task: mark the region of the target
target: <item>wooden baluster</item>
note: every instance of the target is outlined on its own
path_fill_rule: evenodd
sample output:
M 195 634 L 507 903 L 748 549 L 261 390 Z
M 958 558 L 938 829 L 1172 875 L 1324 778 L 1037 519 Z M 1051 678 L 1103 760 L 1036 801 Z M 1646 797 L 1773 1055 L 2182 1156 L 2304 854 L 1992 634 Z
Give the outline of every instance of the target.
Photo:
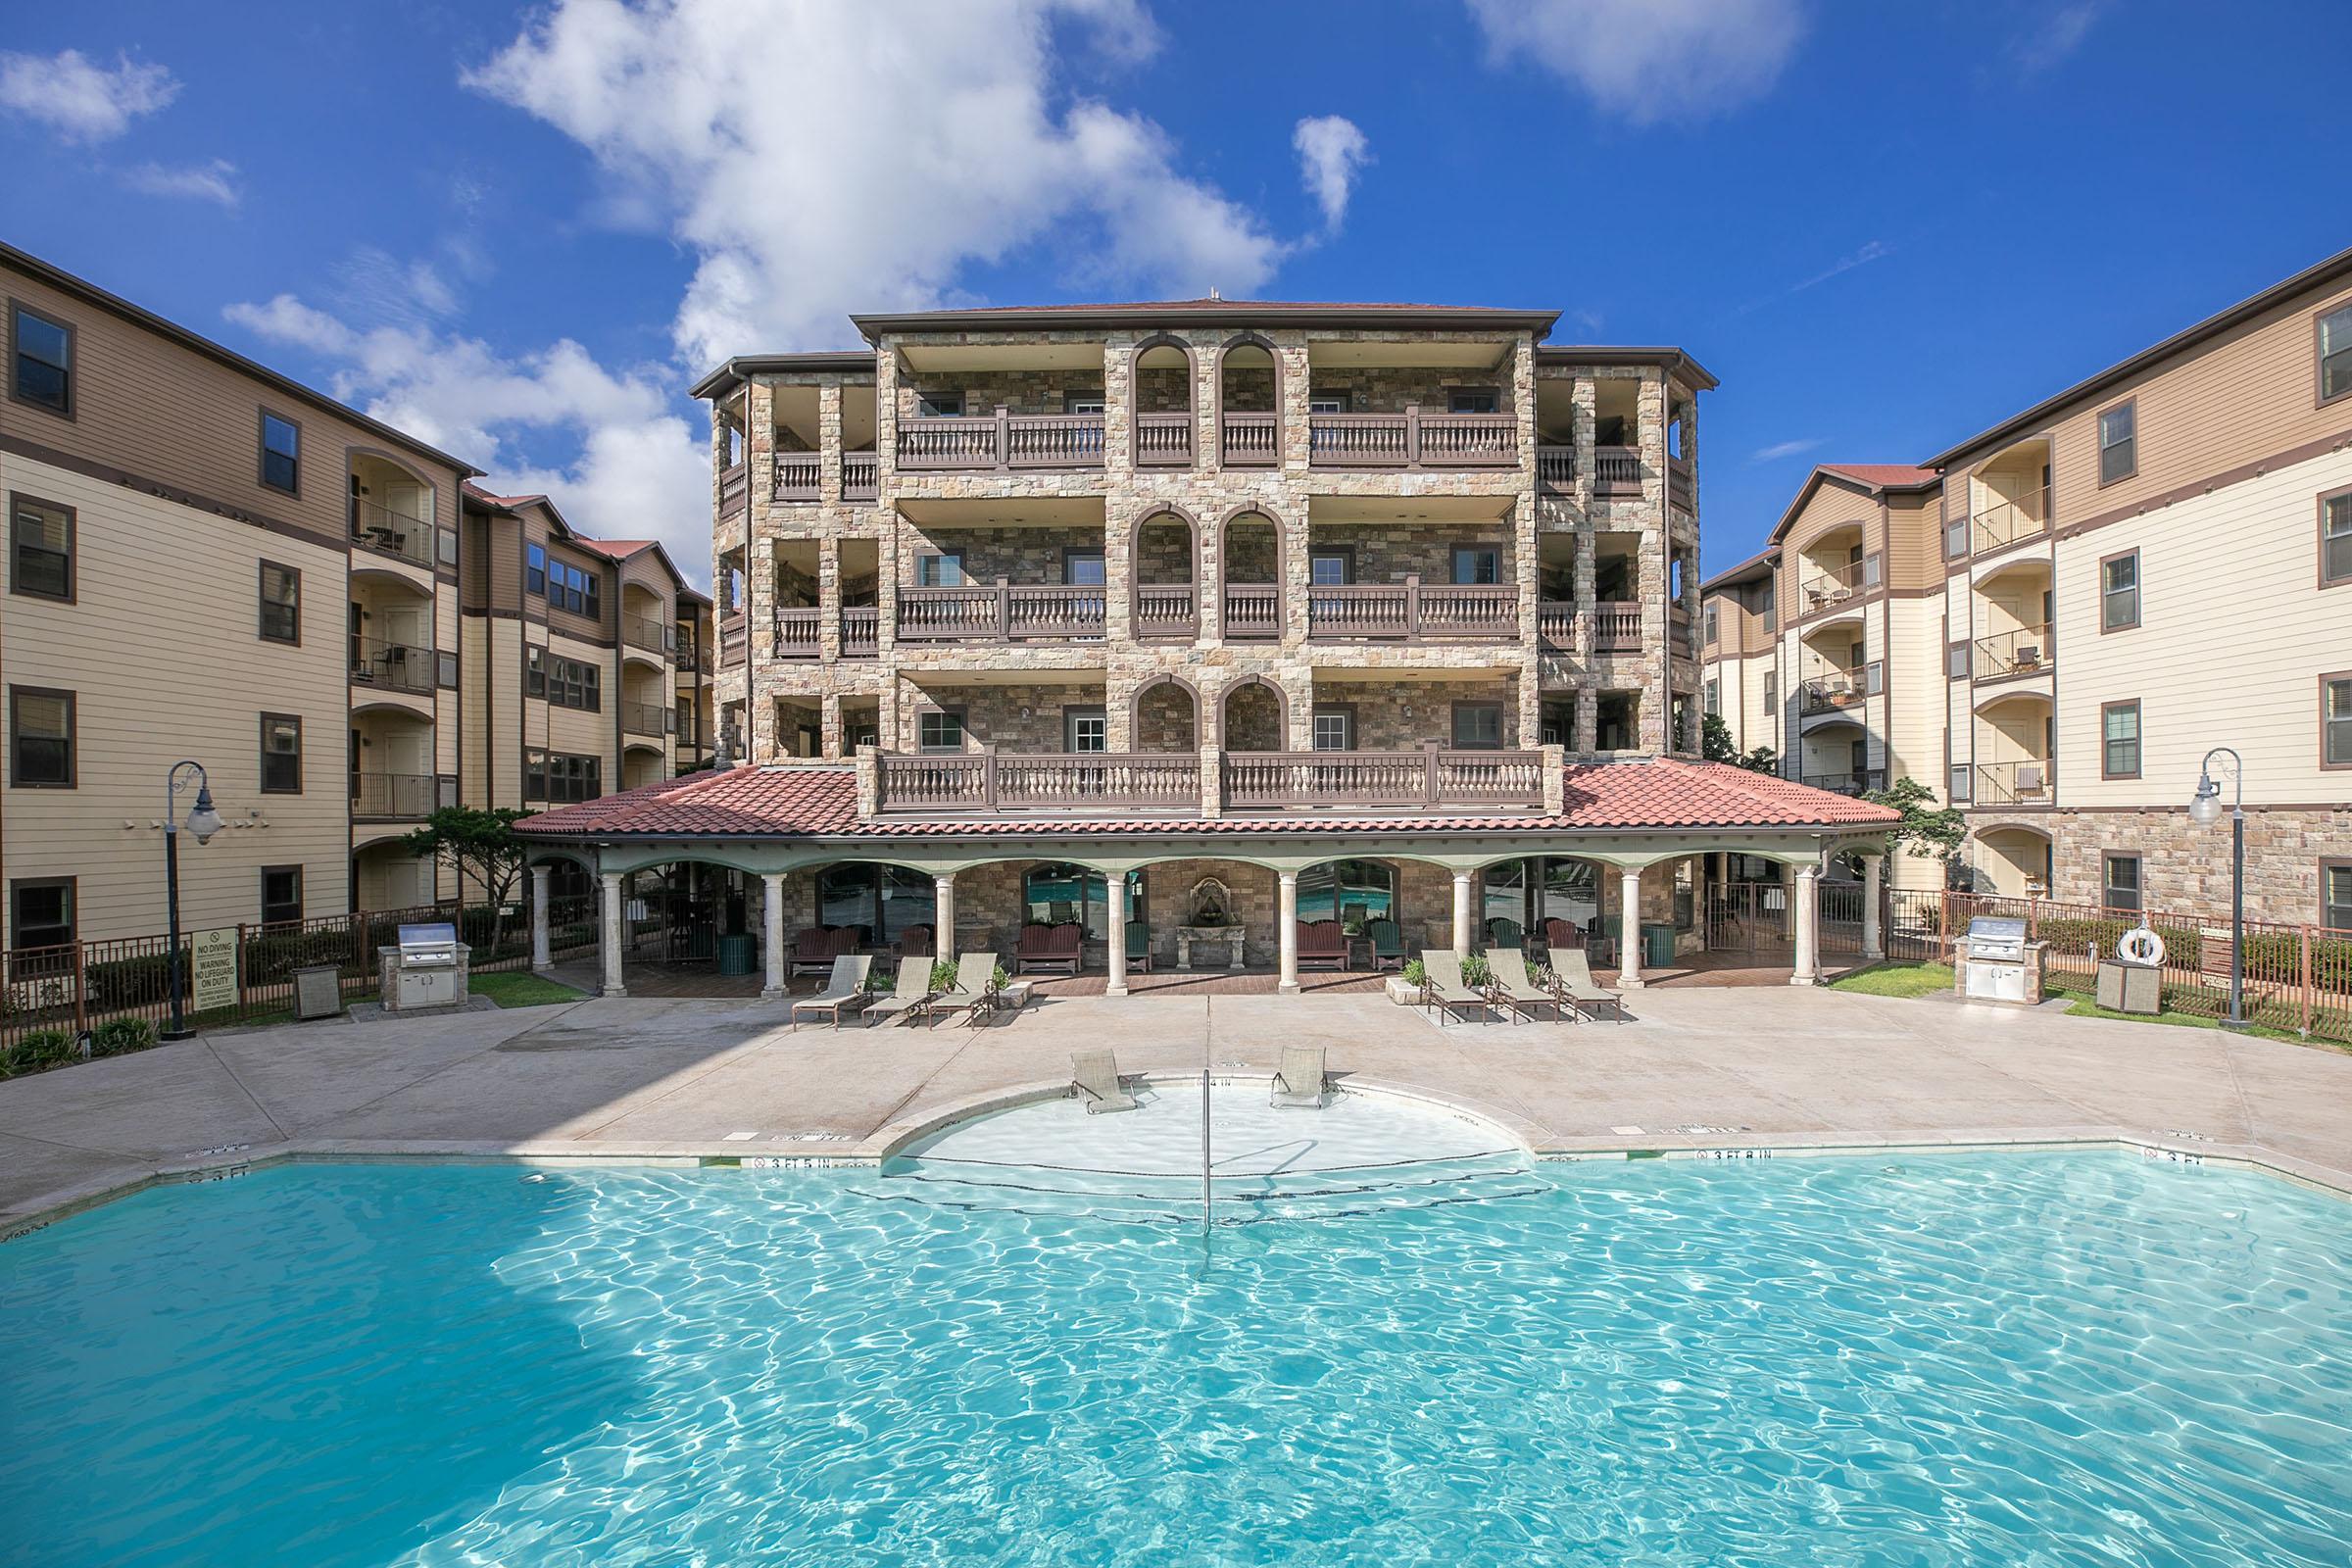
M 1423 768 L 1423 797 L 1425 805 L 1434 808 L 1440 803 L 1440 750 L 1437 742 L 1425 742 L 1424 746 Z

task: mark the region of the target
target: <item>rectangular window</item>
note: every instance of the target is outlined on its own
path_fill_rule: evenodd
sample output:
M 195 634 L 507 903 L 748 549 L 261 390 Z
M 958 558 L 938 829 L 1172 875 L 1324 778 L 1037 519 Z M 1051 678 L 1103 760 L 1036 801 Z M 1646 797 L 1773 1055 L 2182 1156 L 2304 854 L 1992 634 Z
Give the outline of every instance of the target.
M 601 575 L 596 571 L 549 557 L 537 546 L 532 546 L 526 572 L 526 590 L 535 579 L 543 585 L 535 591 L 543 593 L 549 607 L 591 619 L 601 619 Z
M 2128 402 L 2099 414 L 2097 422 L 2100 485 L 2106 485 L 2132 476 L 2136 470 L 2135 420 L 2135 402 Z
M 439 688 L 447 690 L 457 690 L 460 683 L 459 656 L 454 652 L 441 651 L 436 654 L 436 683 Z
M 2323 587 L 2352 581 L 2352 489 L 2322 498 L 2320 506 L 2320 580 Z
M 74 692 L 21 687 L 9 688 L 10 727 L 10 783 L 17 788 L 74 789 L 76 773 L 76 698 Z
M 2322 896 L 2320 917 L 2323 926 L 2334 931 L 2352 931 L 2352 860 L 2323 862 L 2321 869 Z
M 1718 607 L 1711 603 L 1705 607 L 1703 618 L 1703 639 L 1706 644 L 1715 644 L 1719 638 L 1719 623 Z
M 302 719 L 296 715 L 263 713 L 260 718 L 260 788 L 263 793 L 302 794 Z
M 295 421 L 264 410 L 260 416 L 260 482 L 265 486 L 292 494 L 299 494 L 300 461 L 300 427 Z
M 2142 908 L 2142 863 L 2140 856 L 2125 854 L 2106 854 L 2103 858 L 2103 905 L 2110 909 L 2136 911 Z
M 919 555 L 916 560 L 916 578 L 918 587 L 958 587 L 964 584 L 963 560 L 960 551 Z
M 1704 711 L 1711 716 L 1721 717 L 1720 683 L 1719 679 L 1709 679 L 1704 684 Z
M 525 696 L 544 699 L 553 705 L 587 711 L 601 711 L 601 670 L 593 663 L 553 655 L 533 645 L 525 650 Z
M 1494 415 L 1499 411 L 1498 393 L 1493 388 L 1455 388 L 1448 393 L 1448 412 L 1453 414 Z
M 1768 711 L 1778 708 L 1777 673 L 1764 675 L 1762 689 L 1763 705 Z
M 547 693 L 544 650 L 536 646 L 528 646 L 525 651 L 525 662 L 524 683 L 526 697 L 545 699 Z
M 1068 549 L 1064 551 L 1063 567 L 1064 584 L 1074 586 L 1101 587 L 1106 582 L 1104 555 L 1099 550 Z
M 924 752 L 959 752 L 964 749 L 965 739 L 964 714 L 960 710 L 932 710 L 918 715 L 918 749 Z
M 1104 394 L 1098 390 L 1068 391 L 1064 393 L 1064 413 L 1068 415 L 1102 416 L 1105 412 L 1106 405 Z
M 1947 679 L 1964 680 L 1971 676 L 1971 646 L 1966 640 L 1947 644 Z
M 2101 566 L 2102 633 L 2136 627 L 2140 622 L 2139 554 L 2135 551 L 2103 560 Z
M 1310 554 L 1310 583 L 1314 586 L 1339 586 L 1352 583 L 1354 575 L 1354 564 L 1352 554 L 1345 551 Z
M 2352 673 L 2324 675 L 2321 679 L 2322 697 L 2322 766 L 2328 769 L 2352 768 Z
M 265 561 L 260 564 L 259 582 L 259 636 L 263 639 L 298 646 L 300 642 L 300 595 L 301 573 L 297 569 Z
M 1499 704 L 1458 703 L 1452 709 L 1452 746 L 1459 750 L 1499 750 L 1501 746 L 1501 708 Z
M 532 751 L 524 755 L 524 799 L 560 804 L 576 804 L 598 798 L 602 794 L 600 758 Z
M 2142 745 L 2140 703 L 2133 701 L 2103 705 L 2101 709 L 2102 744 L 2102 778 L 2128 779 L 2140 777 Z
M 917 391 L 917 416 L 930 417 L 960 416 L 964 411 L 964 397 L 960 391 Z
M 525 581 L 526 595 L 545 598 L 547 583 L 546 565 L 547 560 L 545 549 L 537 544 L 531 544 L 526 549 Z
M 1346 752 L 1354 750 L 1354 715 L 1352 710 L 1338 708 L 1316 710 L 1311 716 L 1311 749 L 1320 752 Z
M 12 308 L 12 397 L 69 418 L 74 417 L 74 328 L 19 303 Z
M 10 496 L 11 540 L 10 588 L 15 593 L 71 603 L 74 599 L 74 543 L 75 514 L 73 509 L 22 495 Z
M 2319 317 L 2317 324 L 2319 399 L 2324 404 L 2352 392 L 2352 305 L 2345 305 Z
M 1945 559 L 1950 560 L 1965 556 L 1968 552 L 1969 520 L 1966 514 L 1947 518 L 1943 526 L 1943 552 Z
M 1969 803 L 1972 798 L 1972 776 L 1970 768 L 1964 763 L 1953 763 L 1948 766 L 1947 794 L 1953 803 Z
M 1458 585 L 1491 585 L 1499 583 L 1499 549 L 1489 546 L 1457 546 L 1452 549 L 1450 563 L 1451 582 Z
M 264 866 L 261 871 L 261 924 L 268 925 L 298 923 L 303 919 L 303 868 L 299 865 Z
M 75 878 L 21 879 L 10 884 L 10 947 L 19 951 L 68 946 L 75 940 Z
M 1064 710 L 1064 738 L 1067 751 L 1073 754 L 1107 753 L 1107 719 L 1104 710 L 1097 708 L 1072 708 Z
M 1308 407 L 1309 415 L 1337 415 L 1348 413 L 1350 405 L 1349 394 L 1345 390 L 1313 390 L 1309 392 Z

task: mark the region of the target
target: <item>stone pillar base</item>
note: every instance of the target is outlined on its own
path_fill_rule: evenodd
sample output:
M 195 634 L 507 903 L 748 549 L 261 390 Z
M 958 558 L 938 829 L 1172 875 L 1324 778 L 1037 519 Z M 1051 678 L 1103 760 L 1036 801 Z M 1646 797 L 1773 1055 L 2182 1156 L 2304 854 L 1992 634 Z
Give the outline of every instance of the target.
M 1122 984 L 1113 986 L 1106 985 L 1104 996 L 1109 997 L 1124 998 L 1131 994 L 1128 987 Z
M 1300 993 L 1301 988 L 1298 980 L 1285 980 L 1278 982 L 1277 992 L 1281 995 L 1297 995 Z
M 789 994 L 786 990 L 774 988 L 763 988 L 759 994 L 760 1000 L 772 1002 L 785 1000 Z
M 618 985 L 610 985 L 602 988 L 599 994 L 607 998 L 625 998 L 628 994 L 624 986 Z
M 1813 987 L 1821 984 L 1817 976 L 1806 974 L 1793 974 L 1788 982 L 1790 986 L 1807 987 Z
M 1646 981 L 1639 974 L 1626 975 L 1621 973 L 1617 981 L 1618 988 L 1622 990 L 1641 990 L 1646 988 Z

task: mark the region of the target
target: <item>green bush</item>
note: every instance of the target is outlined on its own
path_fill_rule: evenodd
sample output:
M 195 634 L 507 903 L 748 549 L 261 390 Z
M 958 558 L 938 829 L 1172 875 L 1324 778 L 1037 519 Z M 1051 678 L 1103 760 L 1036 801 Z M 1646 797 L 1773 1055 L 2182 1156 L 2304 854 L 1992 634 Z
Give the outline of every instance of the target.
M 1460 965 L 1461 975 L 1465 985 L 1473 989 L 1483 989 L 1492 983 L 1492 969 L 1484 955 L 1471 954 L 1463 956 Z
M 1425 987 L 1427 983 L 1427 973 L 1425 964 L 1418 956 L 1405 961 L 1400 973 L 1406 984 L 1415 988 Z
M 2033 935 L 2067 959 L 2081 959 L 2094 944 L 2099 959 L 2114 958 L 2117 943 L 2139 923 L 2129 917 L 2111 916 L 2107 917 L 2045 917 L 2036 921 Z M 2167 948 L 2166 966 L 2173 969 L 2197 969 L 2201 964 L 2202 939 L 2198 929 L 2173 924 L 2151 924 Z
M 929 985 L 934 992 L 945 993 L 954 989 L 956 979 L 957 967 L 954 960 L 943 957 L 936 959 L 932 966 Z
M 77 1042 L 72 1031 L 61 1029 L 40 1029 L 21 1035 L 12 1045 L 0 1049 L 0 1076 L 15 1076 L 68 1063 L 75 1059 L 78 1054 Z
M 93 1057 L 117 1055 L 145 1050 L 156 1044 L 157 1036 L 153 1025 L 143 1018 L 134 1016 L 114 1019 L 98 1025 L 91 1033 L 91 1054 Z
M 85 969 L 86 1005 L 91 1012 L 126 1010 L 140 1005 L 168 1002 L 170 995 L 170 954 L 160 952 L 91 963 Z M 188 996 L 191 979 L 187 966 L 183 965 L 179 989 L 183 1000 Z

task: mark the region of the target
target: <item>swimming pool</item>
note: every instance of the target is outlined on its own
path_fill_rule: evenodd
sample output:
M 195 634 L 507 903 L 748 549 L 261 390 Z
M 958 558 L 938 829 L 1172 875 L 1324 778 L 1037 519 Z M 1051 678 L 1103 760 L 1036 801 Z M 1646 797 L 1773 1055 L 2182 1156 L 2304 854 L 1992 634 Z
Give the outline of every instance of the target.
M 1304 1563 L 2340 1564 L 2352 1528 L 2352 1305 L 2342 1203 L 2264 1178 L 2085 1153 L 1542 1165 L 1524 1196 L 1218 1231 L 1115 1223 L 1083 1212 L 900 1202 L 877 1172 L 302 1165 L 144 1193 L 0 1247 L 0 1562 L 44 1564 Z

